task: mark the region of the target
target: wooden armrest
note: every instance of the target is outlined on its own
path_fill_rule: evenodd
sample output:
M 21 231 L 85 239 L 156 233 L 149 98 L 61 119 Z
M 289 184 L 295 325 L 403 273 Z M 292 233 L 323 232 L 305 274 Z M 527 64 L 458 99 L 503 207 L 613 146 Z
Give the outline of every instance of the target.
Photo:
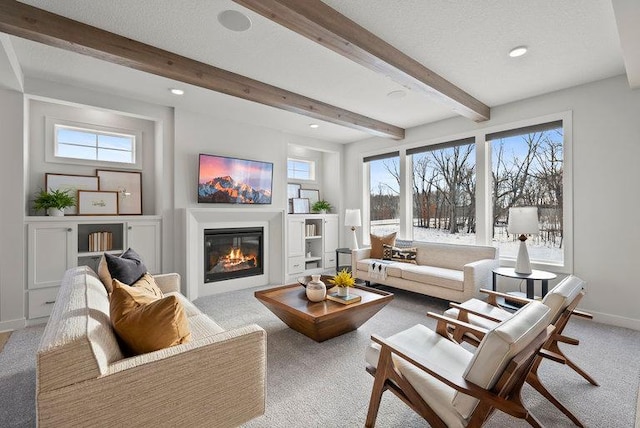
M 447 326 L 452 326 L 456 329 L 461 329 L 463 334 L 468 332 L 475 335 L 480 341 L 485 336 L 488 330 L 468 323 L 455 318 L 451 318 L 428 311 L 427 316 L 434 319 L 438 320 L 438 324 L 436 328 L 436 333 L 450 340 L 454 341 L 447 332 Z
M 539 351 L 539 355 L 543 357 L 562 364 L 566 364 L 566 359 L 561 355 L 554 352 L 549 351 L 549 350 L 542 349 Z
M 516 296 L 509 294 L 495 291 L 486 289 L 480 289 L 480 292 L 490 295 L 489 296 L 488 304 L 489 303 L 495 306 L 498 306 L 495 299 L 497 297 L 501 297 L 507 300 L 512 301 L 518 303 L 525 304 L 529 303 L 534 300 L 523 297 Z
M 450 302 L 450 306 L 459 310 L 461 314 L 464 312 L 472 314 L 486 319 L 491 321 L 498 322 L 503 321 L 499 319 L 491 316 L 488 314 L 468 308 L 454 302 Z M 459 317 L 460 320 L 464 321 L 466 317 L 461 318 Z
M 579 345 L 579 340 L 572 338 L 559 334 L 554 334 L 553 338 L 555 341 L 569 344 L 574 345 Z
M 389 352 L 403 359 L 423 371 L 456 390 L 489 403 L 495 407 L 515 417 L 524 418 L 527 412 L 513 403 L 502 398 L 490 391 L 480 387 L 460 376 L 455 375 L 443 368 L 438 366 L 434 363 L 430 363 L 430 367 L 428 367 L 422 362 L 420 357 L 408 350 L 399 348 L 376 335 L 372 335 L 371 340 L 381 345 L 381 358 L 383 352 Z
M 585 318 L 589 319 L 593 319 L 593 315 L 589 313 L 575 309 L 572 311 L 572 315 L 574 315 Z

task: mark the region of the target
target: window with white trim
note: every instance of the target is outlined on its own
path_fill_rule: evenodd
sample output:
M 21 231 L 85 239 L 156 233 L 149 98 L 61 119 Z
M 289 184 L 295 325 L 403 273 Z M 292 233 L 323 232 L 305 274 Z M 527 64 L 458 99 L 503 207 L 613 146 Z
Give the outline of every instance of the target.
M 54 156 L 58 158 L 80 159 L 84 160 L 93 161 L 126 164 L 135 164 L 136 161 L 135 156 L 136 136 L 128 134 L 109 132 L 92 129 L 58 124 L 54 124 Z
M 393 152 L 380 155 L 368 157 L 364 159 L 365 165 L 368 170 L 369 194 L 369 198 L 368 203 L 369 207 L 370 233 L 376 235 L 380 236 L 399 231 L 400 227 L 400 183 L 399 162 L 400 160 L 398 152 Z
M 288 158 L 287 163 L 287 175 L 288 179 L 298 180 L 313 181 L 315 180 L 315 169 L 316 165 L 315 161 L 299 159 Z

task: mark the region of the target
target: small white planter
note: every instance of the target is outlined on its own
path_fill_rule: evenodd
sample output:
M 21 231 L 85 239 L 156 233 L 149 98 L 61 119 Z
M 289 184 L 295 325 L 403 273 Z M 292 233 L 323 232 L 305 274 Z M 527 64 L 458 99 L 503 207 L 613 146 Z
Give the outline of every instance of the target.
M 48 208 L 47 211 L 48 216 L 56 216 L 54 217 L 64 216 L 64 209 L 52 208 Z

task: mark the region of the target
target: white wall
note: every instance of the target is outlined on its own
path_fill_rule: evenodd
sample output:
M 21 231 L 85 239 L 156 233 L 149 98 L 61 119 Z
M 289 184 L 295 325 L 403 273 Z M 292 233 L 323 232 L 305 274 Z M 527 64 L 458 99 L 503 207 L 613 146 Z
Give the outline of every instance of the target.
M 23 265 L 25 251 L 23 217 L 24 174 L 23 115 L 23 97 L 21 93 L 9 90 L 0 89 L 0 120 L 2 155 L 0 159 L 0 195 L 2 195 L 2 205 L 0 212 L 0 331 L 22 327 L 24 323 L 24 293 L 25 279 Z
M 408 130 L 403 144 L 409 145 L 424 141 L 470 133 L 475 130 L 534 118 L 569 110 L 573 111 L 573 193 L 574 273 L 588 282 L 587 294 L 582 303 L 583 308 L 592 312 L 598 320 L 608 323 L 640 329 L 640 289 L 635 273 L 635 265 L 640 258 L 640 228 L 635 225 L 635 219 L 640 211 L 640 199 L 637 188 L 640 181 L 640 169 L 637 165 L 640 154 L 640 90 L 630 91 L 625 76 L 621 76 L 493 108 L 490 121 L 477 124 L 463 118 L 450 119 Z M 362 201 L 362 172 L 361 165 L 362 154 L 394 149 L 387 139 L 373 138 L 346 146 L 344 166 L 347 200 Z

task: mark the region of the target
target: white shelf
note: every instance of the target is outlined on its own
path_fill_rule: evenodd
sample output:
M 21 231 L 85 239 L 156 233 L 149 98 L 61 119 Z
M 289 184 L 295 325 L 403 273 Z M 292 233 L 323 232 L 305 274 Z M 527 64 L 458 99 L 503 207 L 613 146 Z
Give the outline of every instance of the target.
M 305 236 L 305 239 L 322 239 L 322 236 L 321 235 L 318 235 L 314 236 Z
M 310 258 L 305 258 L 305 263 L 308 262 L 318 261 L 322 259 L 322 257 L 308 257 Z
M 103 251 L 91 252 L 84 252 L 78 253 L 77 257 L 86 257 L 101 256 L 105 253 L 117 255 L 120 255 L 124 250 L 120 249 L 116 249 L 116 250 Z

